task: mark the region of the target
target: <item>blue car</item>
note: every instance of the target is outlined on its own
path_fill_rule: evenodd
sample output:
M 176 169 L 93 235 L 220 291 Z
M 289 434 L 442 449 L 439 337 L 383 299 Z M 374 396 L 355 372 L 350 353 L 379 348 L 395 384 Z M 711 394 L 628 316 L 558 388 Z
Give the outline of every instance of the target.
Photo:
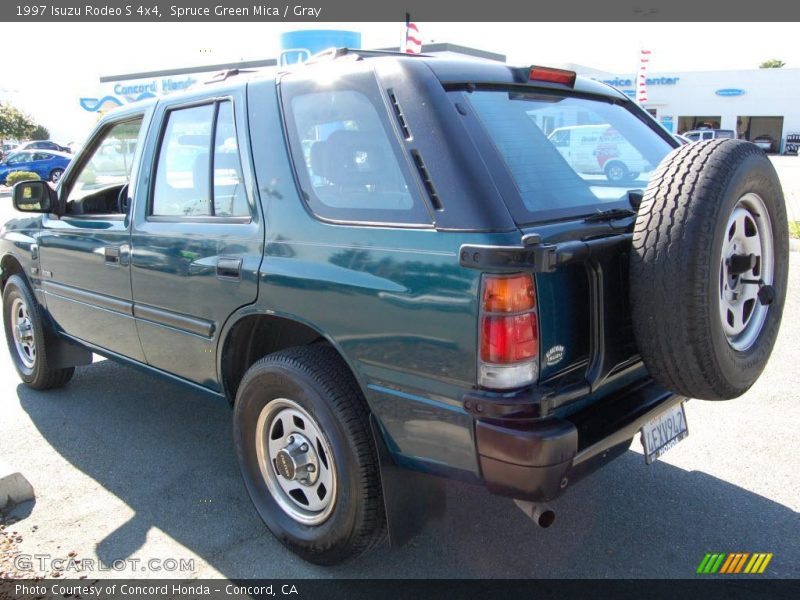
M 36 150 L 34 151 L 22 151 L 12 153 L 0 163 L 0 183 L 5 183 L 8 175 L 13 172 L 18 171 L 34 172 L 44 179 L 57 183 L 72 158 L 68 153 L 53 151 Z

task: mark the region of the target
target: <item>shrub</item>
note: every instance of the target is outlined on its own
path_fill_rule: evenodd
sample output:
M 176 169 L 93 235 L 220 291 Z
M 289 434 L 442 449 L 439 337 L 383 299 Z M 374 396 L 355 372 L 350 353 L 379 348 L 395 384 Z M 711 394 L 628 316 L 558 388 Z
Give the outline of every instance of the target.
M 21 181 L 39 180 L 40 179 L 39 175 L 33 172 L 19 171 L 15 171 L 7 175 L 6 181 L 6 185 L 11 186 Z

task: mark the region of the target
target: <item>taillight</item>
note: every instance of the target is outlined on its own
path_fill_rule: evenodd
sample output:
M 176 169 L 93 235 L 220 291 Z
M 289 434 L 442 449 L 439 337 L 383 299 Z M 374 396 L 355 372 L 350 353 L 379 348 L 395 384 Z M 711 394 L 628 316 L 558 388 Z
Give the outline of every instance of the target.
M 479 374 L 479 385 L 491 389 L 508 389 L 530 384 L 538 378 L 539 335 L 535 285 L 531 274 L 510 275 L 484 275 L 481 300 Z

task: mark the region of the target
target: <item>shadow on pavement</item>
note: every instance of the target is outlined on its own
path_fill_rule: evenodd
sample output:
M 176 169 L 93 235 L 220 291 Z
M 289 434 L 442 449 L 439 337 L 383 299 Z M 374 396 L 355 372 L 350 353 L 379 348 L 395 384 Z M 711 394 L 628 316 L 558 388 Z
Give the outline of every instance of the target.
M 784 506 L 702 472 L 688 472 L 661 462 L 646 468 L 641 455 L 631 451 L 573 489 L 554 505 L 559 518 L 549 530 L 537 529 L 508 499 L 493 496 L 481 489 L 456 483 L 447 483 L 447 511 L 441 520 L 430 523 L 410 544 L 396 550 L 385 547 L 342 566 L 327 569 L 309 565 L 282 548 L 260 522 L 241 482 L 231 440 L 230 408 L 213 398 L 106 360 L 78 370 L 72 383 L 63 390 L 42 394 L 19 385 L 17 389 L 22 406 L 43 436 L 65 459 L 128 505 L 136 515 L 110 535 L 96 542 L 98 556 L 108 564 L 140 550 L 151 527 L 157 527 L 229 578 L 269 577 L 692 577 L 705 552 L 775 552 L 770 573 L 782 577 L 800 577 L 799 514 Z

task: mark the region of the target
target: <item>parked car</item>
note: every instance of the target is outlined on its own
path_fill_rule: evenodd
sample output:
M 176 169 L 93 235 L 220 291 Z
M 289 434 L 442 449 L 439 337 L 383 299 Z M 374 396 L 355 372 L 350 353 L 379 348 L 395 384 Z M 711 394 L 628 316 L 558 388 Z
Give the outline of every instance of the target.
M 43 179 L 57 183 L 73 156 L 60 152 L 54 151 L 16 151 L 9 155 L 0 162 L 0 183 L 5 183 L 7 176 L 11 173 L 17 171 L 34 172 Z
M 756 136 L 752 141 L 754 144 L 766 152 L 772 152 L 774 149 L 774 140 L 767 134 Z
M 691 140 L 683 135 L 679 134 L 674 134 L 674 137 L 678 140 L 680 144 L 684 145 L 687 144 L 692 143 L 693 140 Z
M 18 143 L 12 142 L 3 142 L 0 148 L 0 160 L 5 156 L 18 145 Z
M 699 129 L 685 132 L 681 135 L 692 142 L 697 141 L 715 139 L 736 139 L 736 132 L 732 130 L 718 129 Z
M 245 486 L 262 520 L 282 543 L 308 561 L 331 565 L 370 549 L 388 535 L 394 542 L 437 503 L 433 476 L 470 482 L 512 499 L 540 526 L 549 526 L 556 515 L 548 504 L 599 467 L 623 454 L 640 433 L 648 465 L 687 435 L 685 399 L 723 400 L 739 396 L 757 380 L 775 343 L 785 299 L 788 263 L 788 227 L 779 180 L 765 154 L 745 141 L 718 139 L 682 146 L 627 96 L 607 85 L 558 69 L 340 50 L 294 70 L 232 75 L 200 89 L 121 108 L 104 116 L 55 189 L 44 181 L 17 183 L 12 202 L 26 216 L 4 224 L 0 237 L 5 333 L 14 366 L 25 385 L 40 390 L 63 387 L 94 352 L 230 401 L 234 443 Z M 643 200 L 643 185 L 582 175 L 554 144 L 553 125 L 580 120 L 607 125 L 655 170 Z M 109 153 L 130 151 L 135 159 L 110 160 Z M 592 502 L 609 502 L 599 487 Z
M 67 146 L 63 146 L 49 140 L 35 140 L 22 143 L 13 149 L 14 152 L 18 152 L 28 150 L 42 150 L 55 151 L 67 153 L 72 153 L 71 149 Z

